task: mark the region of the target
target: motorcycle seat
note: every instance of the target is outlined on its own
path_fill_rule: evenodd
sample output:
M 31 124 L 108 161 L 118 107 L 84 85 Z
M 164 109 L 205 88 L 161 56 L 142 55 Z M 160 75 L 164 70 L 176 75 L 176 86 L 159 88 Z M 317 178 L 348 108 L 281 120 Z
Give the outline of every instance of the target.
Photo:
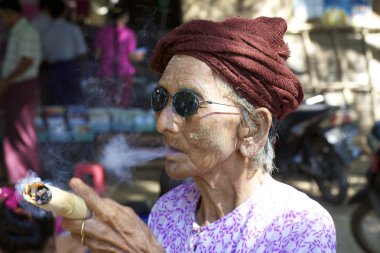
M 313 111 L 317 112 L 326 110 L 332 108 L 333 106 L 326 104 L 315 104 L 309 105 L 305 104 L 301 104 L 296 111 Z
M 331 110 L 335 110 L 335 107 L 330 105 L 322 104 L 307 105 L 303 104 L 296 110 L 288 115 L 286 118 L 279 122 L 277 129 L 278 134 L 282 135 L 283 134 L 284 134 L 292 127 L 303 122 L 306 122 L 320 116 L 322 119 L 322 115 L 326 113 L 327 115 Z

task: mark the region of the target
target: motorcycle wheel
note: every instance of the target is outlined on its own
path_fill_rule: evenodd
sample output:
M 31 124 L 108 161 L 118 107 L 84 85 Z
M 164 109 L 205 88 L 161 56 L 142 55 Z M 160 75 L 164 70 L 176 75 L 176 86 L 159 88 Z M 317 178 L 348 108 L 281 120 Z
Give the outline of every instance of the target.
M 380 235 L 380 218 L 376 214 L 369 203 L 370 202 L 363 202 L 356 208 L 352 214 L 350 223 L 351 231 L 355 239 L 358 244 L 365 252 L 370 253 L 380 253 L 379 241 Z
M 318 186 L 321 192 L 323 199 L 333 204 L 339 204 L 343 203 L 347 196 L 348 186 L 349 186 L 348 182 L 347 171 L 337 155 L 333 149 L 324 139 L 320 138 L 316 138 L 310 146 L 311 152 L 310 158 L 311 166 L 316 166 L 320 174 L 315 179 Z

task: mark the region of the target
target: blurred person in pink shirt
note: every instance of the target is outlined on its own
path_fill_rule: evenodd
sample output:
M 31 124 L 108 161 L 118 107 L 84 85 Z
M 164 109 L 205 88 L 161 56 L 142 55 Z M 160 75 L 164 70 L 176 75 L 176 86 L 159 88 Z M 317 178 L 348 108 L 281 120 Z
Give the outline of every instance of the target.
M 136 70 L 132 62 L 134 60 L 139 60 L 139 56 L 136 52 L 137 41 L 135 32 L 126 25 L 129 20 L 129 13 L 126 7 L 121 4 L 117 4 L 112 8 L 110 10 L 109 17 L 109 21 L 107 25 L 100 29 L 96 37 L 95 43 L 96 53 L 99 63 L 99 69 L 98 74 L 101 78 L 106 90 L 106 105 L 111 106 L 129 107 L 131 101 L 132 79 L 136 72 Z

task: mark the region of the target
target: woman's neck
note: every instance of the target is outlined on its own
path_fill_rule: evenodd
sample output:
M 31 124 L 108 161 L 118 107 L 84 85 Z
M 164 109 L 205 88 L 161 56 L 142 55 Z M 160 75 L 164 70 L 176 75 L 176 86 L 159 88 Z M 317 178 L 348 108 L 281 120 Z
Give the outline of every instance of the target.
M 201 196 L 196 212 L 196 219 L 199 225 L 203 226 L 211 223 L 225 216 L 252 196 L 256 190 L 261 184 L 264 178 L 267 173 L 262 170 L 254 171 L 246 166 L 237 166 L 233 168 L 225 168 L 217 171 L 217 173 L 211 173 L 205 176 L 193 178 L 200 190 Z

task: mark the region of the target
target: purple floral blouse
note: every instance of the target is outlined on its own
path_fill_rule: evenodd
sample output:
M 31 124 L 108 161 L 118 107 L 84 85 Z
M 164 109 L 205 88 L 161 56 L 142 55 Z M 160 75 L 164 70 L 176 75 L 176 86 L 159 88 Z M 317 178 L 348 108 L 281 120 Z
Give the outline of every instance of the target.
M 321 205 L 304 194 L 290 186 L 277 181 L 268 175 L 263 183 L 251 197 L 226 216 L 206 226 L 200 227 L 195 218 L 196 207 L 201 194 L 194 183 L 181 185 L 161 197 L 154 206 L 148 220 L 148 224 L 157 239 L 168 253 L 173 252 L 269 252 L 336 252 L 336 236 L 334 224 L 330 215 Z

